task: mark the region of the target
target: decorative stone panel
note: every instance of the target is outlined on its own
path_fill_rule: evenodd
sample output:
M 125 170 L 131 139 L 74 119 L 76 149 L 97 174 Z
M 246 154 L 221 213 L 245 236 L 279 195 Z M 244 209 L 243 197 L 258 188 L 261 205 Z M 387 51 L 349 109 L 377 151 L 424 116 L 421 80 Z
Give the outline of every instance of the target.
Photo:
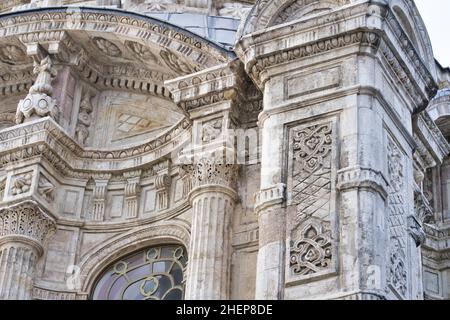
M 286 279 L 289 284 L 293 284 L 321 276 L 332 275 L 337 271 L 337 239 L 335 210 L 336 148 L 336 128 L 334 118 L 330 120 L 295 126 L 289 130 L 289 143 L 290 149 L 288 171 L 288 205 L 291 209 L 288 218 L 287 230 L 288 238 L 287 243 L 288 253 L 286 259 Z

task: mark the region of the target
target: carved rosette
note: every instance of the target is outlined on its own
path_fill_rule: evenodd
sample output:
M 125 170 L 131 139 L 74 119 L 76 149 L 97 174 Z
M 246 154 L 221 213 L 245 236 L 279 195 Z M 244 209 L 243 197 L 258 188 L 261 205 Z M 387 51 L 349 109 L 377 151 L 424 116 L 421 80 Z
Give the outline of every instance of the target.
M 29 93 L 26 98 L 20 101 L 18 107 L 16 115 L 16 123 L 19 124 L 35 115 L 39 117 L 44 117 L 49 116 L 58 122 L 59 116 L 59 111 L 56 100 L 52 98 L 53 91 L 52 82 L 56 76 L 57 72 L 52 63 L 50 57 L 46 57 L 39 64 L 35 63 L 34 73 L 37 74 L 37 78 L 34 84 L 30 89 Z

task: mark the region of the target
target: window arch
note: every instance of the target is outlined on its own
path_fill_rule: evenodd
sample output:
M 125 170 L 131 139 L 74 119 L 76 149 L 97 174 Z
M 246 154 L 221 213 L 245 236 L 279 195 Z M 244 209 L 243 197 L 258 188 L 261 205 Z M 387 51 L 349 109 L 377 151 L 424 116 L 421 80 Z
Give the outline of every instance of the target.
M 106 268 L 96 282 L 91 297 L 94 300 L 181 300 L 184 296 L 184 277 L 187 261 L 187 256 L 184 247 L 180 245 L 165 245 L 146 248 L 128 255 L 114 262 Z

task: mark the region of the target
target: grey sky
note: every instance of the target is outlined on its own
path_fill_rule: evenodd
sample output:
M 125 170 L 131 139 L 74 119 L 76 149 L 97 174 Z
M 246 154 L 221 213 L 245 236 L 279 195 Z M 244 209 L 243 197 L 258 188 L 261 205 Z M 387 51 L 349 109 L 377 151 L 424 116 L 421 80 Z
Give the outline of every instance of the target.
M 415 0 L 429 33 L 433 47 L 434 53 L 437 60 L 445 67 L 450 67 L 450 0 Z

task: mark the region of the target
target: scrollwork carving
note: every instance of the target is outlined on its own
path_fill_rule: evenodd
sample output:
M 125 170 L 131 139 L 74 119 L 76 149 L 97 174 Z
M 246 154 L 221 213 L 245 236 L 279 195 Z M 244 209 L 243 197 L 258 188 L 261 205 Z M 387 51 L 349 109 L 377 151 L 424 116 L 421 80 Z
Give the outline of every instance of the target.
M 302 276 L 313 274 L 321 271 L 330 267 L 332 256 L 332 236 L 329 227 L 329 223 L 324 223 L 319 220 L 308 223 L 301 229 L 299 234 L 294 238 L 299 239 L 291 242 L 290 253 L 290 269 L 292 274 Z
M 76 139 L 80 145 L 85 145 L 86 142 L 89 136 L 89 129 L 92 123 L 92 117 L 91 115 L 93 111 L 93 107 L 91 101 L 92 97 L 90 92 L 86 92 L 80 104 L 80 109 L 78 117 L 78 122 L 75 133 Z
M 106 55 L 112 57 L 119 57 L 123 54 L 122 53 L 118 46 L 106 39 L 99 37 L 95 37 L 93 40 L 94 43 L 99 50 Z
M 144 62 L 150 62 L 157 63 L 158 59 L 155 54 L 152 53 L 151 49 L 137 42 L 129 41 L 125 41 L 125 45 L 133 54 L 139 58 Z
M 45 177 L 41 175 L 39 178 L 38 183 L 38 192 L 46 201 L 50 202 L 54 201 L 55 193 L 55 186 Z
M 223 126 L 222 119 L 215 119 L 217 120 L 210 121 L 203 124 L 202 131 L 202 141 L 205 143 L 210 143 L 219 138 L 222 133 Z
M 1 61 L 9 65 L 13 65 L 22 64 L 26 63 L 28 59 L 25 53 L 22 49 L 17 46 L 13 45 L 5 45 L 7 46 L 0 47 L 0 61 Z
M 165 49 L 167 50 L 161 50 L 160 55 L 161 57 L 168 67 L 178 74 L 182 74 L 182 75 L 194 73 L 200 70 L 197 69 L 199 68 L 194 67 L 183 61 L 179 59 L 177 55 L 170 51 L 171 50 Z
M 295 225 L 290 231 L 289 266 L 291 277 L 302 277 L 326 273 L 334 267 L 333 239 L 330 216 L 331 190 L 331 170 L 332 166 L 333 128 L 332 122 L 327 122 L 314 125 L 291 129 L 293 154 L 292 165 L 292 181 L 290 188 L 292 188 L 292 203 L 296 208 L 295 215 L 290 219 Z

